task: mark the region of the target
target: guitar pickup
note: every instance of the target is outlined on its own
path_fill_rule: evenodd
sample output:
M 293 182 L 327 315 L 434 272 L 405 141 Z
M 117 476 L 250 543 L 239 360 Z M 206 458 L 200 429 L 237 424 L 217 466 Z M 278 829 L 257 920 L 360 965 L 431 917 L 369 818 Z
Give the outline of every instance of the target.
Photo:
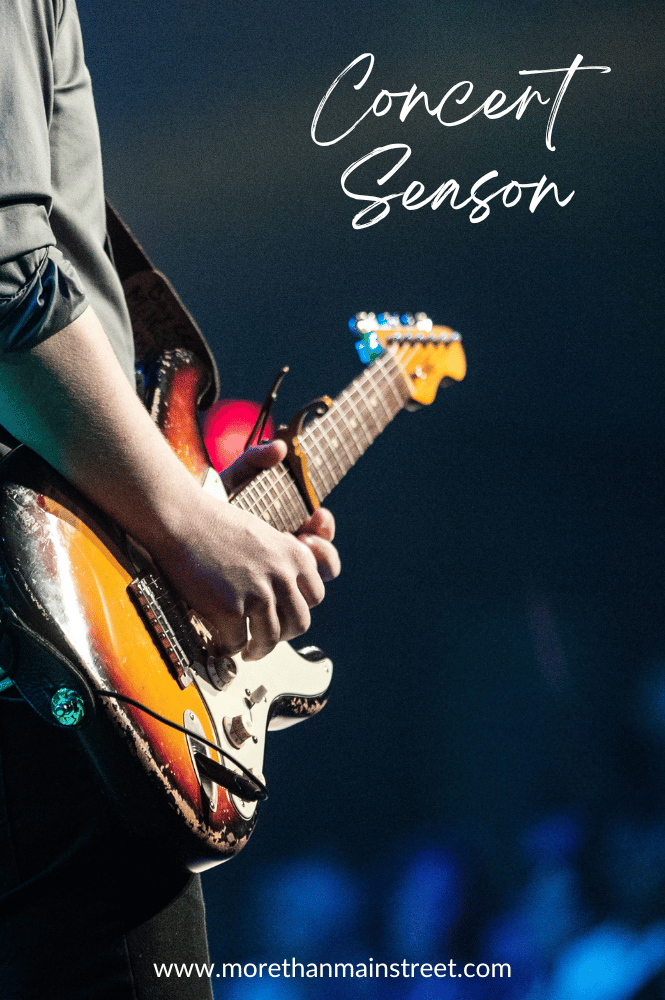
M 188 633 L 189 625 L 179 603 L 164 583 L 153 572 L 144 572 L 131 581 L 127 588 L 129 594 L 142 617 L 173 675 L 183 689 L 193 681 L 190 665 L 194 658 Z

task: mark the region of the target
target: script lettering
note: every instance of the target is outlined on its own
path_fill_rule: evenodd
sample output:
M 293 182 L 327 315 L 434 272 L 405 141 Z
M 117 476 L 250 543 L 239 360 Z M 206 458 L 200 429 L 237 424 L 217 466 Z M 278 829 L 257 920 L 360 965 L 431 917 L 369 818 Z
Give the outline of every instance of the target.
M 368 203 L 353 218 L 353 228 L 363 229 L 376 224 L 389 214 L 393 200 L 400 199 L 403 208 L 412 212 L 429 204 L 434 211 L 447 199 L 452 209 L 459 210 L 473 203 L 468 218 L 473 223 L 481 222 L 490 215 L 490 201 L 501 196 L 504 207 L 511 208 L 518 204 L 525 190 L 534 189 L 528 208 L 532 214 L 551 191 L 557 205 L 564 207 L 570 202 L 575 191 L 560 199 L 556 183 L 547 180 L 545 173 L 538 182 L 511 181 L 489 194 L 480 195 L 480 188 L 498 177 L 498 171 L 492 170 L 482 175 L 471 187 L 469 197 L 458 203 L 460 184 L 452 177 L 426 196 L 422 181 L 412 181 L 404 190 L 381 196 L 360 193 L 351 189 L 347 183 L 352 174 L 368 162 L 392 151 L 401 151 L 398 161 L 375 182 L 380 186 L 386 184 L 411 156 L 411 147 L 405 143 L 395 142 L 380 146 L 356 160 L 342 173 L 341 186 L 348 198 Z M 380 89 L 364 112 L 342 133 L 332 138 L 323 139 L 318 136 L 321 116 L 334 93 L 347 75 L 358 66 L 365 67 L 360 80 L 352 85 L 354 90 L 361 90 L 367 83 L 374 69 L 375 59 L 372 53 L 366 52 L 354 59 L 335 79 L 320 102 L 312 120 L 311 135 L 314 142 L 321 147 L 333 145 L 345 139 L 370 115 L 380 118 L 386 117 L 400 100 L 399 121 L 403 123 L 415 109 L 422 108 L 443 127 L 452 128 L 462 125 L 481 114 L 490 121 L 506 117 L 514 112 L 515 120 L 520 121 L 530 107 L 550 105 L 551 97 L 545 97 L 530 85 L 506 107 L 507 95 L 503 90 L 494 89 L 481 103 L 467 114 L 456 119 L 444 117 L 444 110 L 452 108 L 453 104 L 466 105 L 475 90 L 472 80 L 463 80 L 451 85 L 437 104 L 432 105 L 428 94 L 415 83 L 407 90 Z M 545 129 L 545 146 L 550 151 L 556 151 L 552 139 L 554 125 L 564 97 L 575 75 L 582 70 L 593 70 L 604 74 L 611 72 L 610 66 L 583 66 L 583 56 L 579 53 L 568 67 L 550 69 L 520 70 L 518 75 L 564 74 L 563 79 L 551 106 Z

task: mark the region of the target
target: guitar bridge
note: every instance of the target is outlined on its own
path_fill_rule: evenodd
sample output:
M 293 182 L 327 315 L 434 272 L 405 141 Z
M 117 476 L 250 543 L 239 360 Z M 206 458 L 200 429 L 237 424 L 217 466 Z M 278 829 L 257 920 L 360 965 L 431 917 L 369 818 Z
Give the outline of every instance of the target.
M 150 631 L 168 666 L 181 687 L 185 688 L 193 681 L 191 667 L 195 658 L 189 624 L 179 603 L 165 583 L 153 572 L 148 571 L 140 574 L 128 585 L 127 590 Z

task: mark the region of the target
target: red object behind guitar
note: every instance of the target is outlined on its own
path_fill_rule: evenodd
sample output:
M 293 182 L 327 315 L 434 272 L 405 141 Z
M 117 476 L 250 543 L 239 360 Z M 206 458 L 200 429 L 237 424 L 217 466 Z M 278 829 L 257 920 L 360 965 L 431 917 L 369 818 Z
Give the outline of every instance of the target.
M 243 453 L 246 442 L 255 424 L 260 411 L 260 405 L 252 401 L 227 399 L 214 403 L 206 413 L 203 423 L 203 435 L 208 455 L 215 470 L 219 472 L 227 468 Z M 272 419 L 269 415 L 263 437 L 271 440 L 275 433 Z

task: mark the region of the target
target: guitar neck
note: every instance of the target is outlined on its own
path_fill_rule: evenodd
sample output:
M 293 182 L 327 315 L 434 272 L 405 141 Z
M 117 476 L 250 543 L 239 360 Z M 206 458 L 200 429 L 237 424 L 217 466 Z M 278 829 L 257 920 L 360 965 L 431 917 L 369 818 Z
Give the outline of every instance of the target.
M 393 352 L 388 350 L 368 368 L 364 369 L 334 401 L 325 414 L 310 421 L 300 436 L 300 445 L 305 455 L 310 479 L 320 501 L 326 497 L 387 425 L 404 407 L 411 397 L 403 370 Z M 308 517 L 309 512 L 294 478 L 284 462 L 272 468 L 261 472 L 231 500 L 233 504 L 262 518 L 279 530 L 295 532 Z

